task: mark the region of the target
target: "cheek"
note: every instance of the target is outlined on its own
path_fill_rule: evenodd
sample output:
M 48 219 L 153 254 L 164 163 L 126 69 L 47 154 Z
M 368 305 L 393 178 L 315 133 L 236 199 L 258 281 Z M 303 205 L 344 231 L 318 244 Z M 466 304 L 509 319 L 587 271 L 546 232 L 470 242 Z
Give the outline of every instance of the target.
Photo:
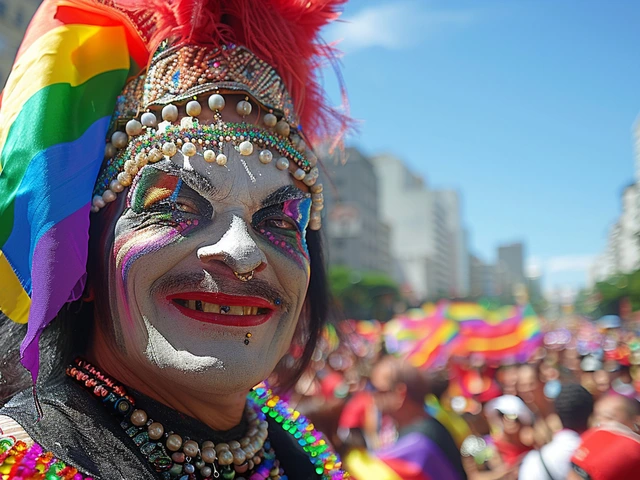
M 139 260 L 143 259 L 145 255 L 156 252 L 161 249 L 181 239 L 180 230 L 168 227 L 148 227 L 142 230 L 129 230 L 121 234 L 116 236 L 113 253 L 117 270 L 120 274 L 123 283 L 127 283 L 129 272 L 132 266 Z

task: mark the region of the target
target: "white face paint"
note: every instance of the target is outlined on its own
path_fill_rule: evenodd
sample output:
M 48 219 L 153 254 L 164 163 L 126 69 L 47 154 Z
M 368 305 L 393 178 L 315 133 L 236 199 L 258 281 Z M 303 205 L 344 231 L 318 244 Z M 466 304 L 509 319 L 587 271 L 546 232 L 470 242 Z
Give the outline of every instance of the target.
M 300 190 L 289 173 L 278 170 L 273 163 L 264 165 L 258 161 L 259 151 L 244 157 L 230 147 L 226 152 L 229 162 L 224 166 L 207 163 L 198 155 L 191 157 L 187 168 L 181 155 L 142 168 L 132 189 L 126 208 L 116 222 L 114 243 L 108 262 L 108 300 L 118 351 L 124 366 L 158 376 L 155 382 L 165 382 L 168 388 L 182 386 L 216 394 L 245 391 L 266 378 L 289 347 L 306 294 L 309 278 L 309 259 L 304 238 L 309 215 L 310 201 L 308 193 Z M 252 275 L 250 280 L 242 281 L 233 273 Z

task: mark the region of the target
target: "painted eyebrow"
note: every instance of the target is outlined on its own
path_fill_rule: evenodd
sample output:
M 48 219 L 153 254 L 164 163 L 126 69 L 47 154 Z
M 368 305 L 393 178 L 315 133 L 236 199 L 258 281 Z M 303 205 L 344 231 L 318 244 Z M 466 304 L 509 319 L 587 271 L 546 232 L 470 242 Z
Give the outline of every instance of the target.
M 195 170 L 186 170 L 170 161 L 166 163 L 162 162 L 156 163 L 153 167 L 168 174 L 177 176 L 191 188 L 203 197 L 212 196 L 217 190 L 209 181 L 208 179 Z
M 291 200 L 295 200 L 305 198 L 309 198 L 310 194 L 304 192 L 295 186 L 293 185 L 286 185 L 279 188 L 267 196 L 262 202 L 262 206 L 263 208 L 281 204 L 287 201 Z

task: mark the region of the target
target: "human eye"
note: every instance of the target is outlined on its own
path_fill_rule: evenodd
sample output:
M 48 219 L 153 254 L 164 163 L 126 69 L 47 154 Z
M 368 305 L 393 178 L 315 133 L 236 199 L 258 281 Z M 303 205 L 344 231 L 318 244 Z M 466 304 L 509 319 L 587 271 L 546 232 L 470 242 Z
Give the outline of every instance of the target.
M 293 221 L 282 218 L 266 218 L 257 226 L 261 227 L 265 227 L 271 229 L 287 230 L 292 231 L 298 230 Z
M 189 199 L 183 198 L 178 198 L 175 202 L 175 208 L 179 211 L 183 213 L 193 214 L 196 215 L 200 215 L 201 213 L 200 209 L 196 203 Z

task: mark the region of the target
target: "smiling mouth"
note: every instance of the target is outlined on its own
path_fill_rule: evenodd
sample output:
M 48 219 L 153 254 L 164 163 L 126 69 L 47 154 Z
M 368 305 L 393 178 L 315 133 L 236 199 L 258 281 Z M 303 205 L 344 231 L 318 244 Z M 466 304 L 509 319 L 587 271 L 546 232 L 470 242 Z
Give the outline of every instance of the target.
M 188 309 L 208 313 L 212 313 L 224 315 L 237 315 L 241 316 L 256 315 L 264 315 L 269 313 L 270 309 L 254 306 L 224 305 L 216 304 L 198 300 L 173 299 L 174 302 Z
M 167 298 L 176 309 L 186 316 L 202 322 L 228 326 L 246 327 L 259 325 L 269 320 L 276 311 L 276 307 L 266 300 L 258 297 L 238 296 L 218 293 L 198 292 L 190 292 L 167 296 Z

